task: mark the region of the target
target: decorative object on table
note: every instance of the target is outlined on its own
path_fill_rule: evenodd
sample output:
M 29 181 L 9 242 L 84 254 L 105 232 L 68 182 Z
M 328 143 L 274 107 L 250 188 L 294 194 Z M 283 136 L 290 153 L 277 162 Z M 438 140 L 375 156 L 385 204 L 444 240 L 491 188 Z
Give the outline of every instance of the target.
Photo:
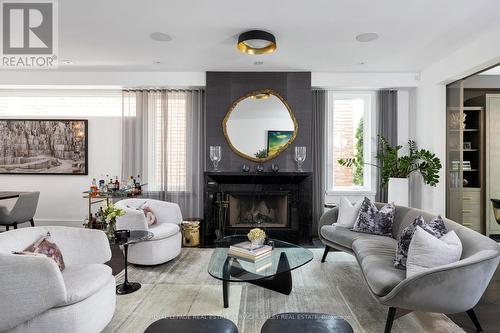
M 221 160 L 221 146 L 210 146 L 209 150 L 210 158 L 213 164 L 213 171 L 219 171 L 218 166 Z
M 471 150 L 472 148 L 472 143 L 470 142 L 464 142 L 463 145 L 463 149 L 466 150 Z
M 103 220 L 106 224 L 106 236 L 107 234 L 109 240 L 113 240 L 115 238 L 116 224 L 117 217 L 123 216 L 125 215 L 125 211 L 123 209 L 115 207 L 115 205 L 111 203 L 106 203 L 106 204 L 102 210 L 102 214 Z
M 196 247 L 200 245 L 200 218 L 185 218 L 182 223 L 183 239 L 182 244 L 186 247 Z
M 242 171 L 245 172 L 249 172 L 250 170 L 250 166 L 246 164 L 243 164 L 242 167 Z
M 276 172 L 280 171 L 279 170 L 279 165 L 275 163 L 271 164 L 271 171 Z
M 284 146 L 288 144 L 294 135 L 294 131 L 281 131 L 269 130 L 267 133 L 267 155 L 272 156 L 276 155 L 280 150 Z
M 263 164 L 257 164 L 256 167 L 256 171 L 259 172 L 263 172 L 264 170 L 265 169 Z
M 232 257 L 238 258 L 256 263 L 258 262 L 260 263 L 271 256 L 272 248 L 271 246 L 262 244 L 255 244 L 248 241 L 244 241 L 230 246 L 228 251 L 228 255 Z
M 27 222 L 30 222 L 31 226 L 34 227 L 34 221 L 33 219 L 37 208 L 40 192 L 22 192 L 24 193 L 11 194 L 10 196 L 13 197 L 17 196 L 18 198 L 15 203 L 13 208 L 9 210 L 4 206 L 0 206 L 0 226 L 5 226 L 7 232 L 11 226 L 16 230 L 19 224 Z M 7 194 L 6 197 L 9 197 Z
M 303 162 L 305 161 L 306 157 L 306 147 L 304 146 L 296 146 L 295 149 L 295 156 L 294 158 L 297 164 L 297 171 L 302 172 L 303 172 Z
M 258 228 L 252 228 L 247 235 L 248 239 L 251 241 L 252 245 L 258 246 L 263 244 L 266 238 L 266 234 L 262 229 Z
M 494 215 L 494 217 L 498 224 L 500 225 L 500 199 L 491 199 Z
M 88 175 L 88 144 L 87 140 L 88 130 L 88 121 L 77 119 L 60 120 L 48 119 L 41 120 L 27 119 L 2 119 L 0 123 L 0 136 L 6 144 L 3 149 L 3 157 L 0 161 L 0 174 L 41 174 L 64 175 Z
M 340 159 L 336 161 L 342 166 L 350 167 L 359 162 L 379 168 L 382 180 L 382 186 L 388 185 L 388 202 L 393 202 L 399 206 L 409 206 L 409 197 L 408 178 L 414 172 L 419 172 L 422 176 L 425 184 L 435 187 L 439 181 L 439 172 L 442 167 L 440 159 L 428 150 L 422 149 L 418 149 L 414 140 L 408 140 L 408 154 L 401 154 L 399 151 L 404 147 L 400 145 L 391 146 L 383 136 L 378 136 L 380 147 L 379 152 L 376 156 L 379 162 L 379 166 L 369 163 L 365 163 L 356 158 Z

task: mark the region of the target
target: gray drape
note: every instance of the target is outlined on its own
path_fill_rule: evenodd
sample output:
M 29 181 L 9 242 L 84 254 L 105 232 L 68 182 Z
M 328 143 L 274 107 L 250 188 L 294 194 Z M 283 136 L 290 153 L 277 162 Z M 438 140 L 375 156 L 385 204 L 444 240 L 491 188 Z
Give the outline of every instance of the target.
M 184 217 L 203 217 L 203 181 L 205 102 L 205 94 L 203 89 L 195 90 L 162 90 L 140 91 L 124 91 L 123 143 L 122 156 L 122 172 L 123 178 L 138 174 L 144 175 L 143 179 L 149 184 L 145 196 L 155 199 L 178 203 Z M 136 112 L 130 112 L 131 106 Z
M 384 137 L 390 145 L 397 145 L 398 141 L 397 120 L 398 122 L 397 113 L 397 90 L 380 90 L 378 93 L 378 111 L 377 134 Z M 377 174 L 377 187 L 376 200 L 379 202 L 387 202 L 387 186 L 382 186 L 380 171 Z M 380 149 L 380 145 L 378 145 L 378 149 Z
M 318 222 L 324 210 L 325 183 L 326 153 L 326 137 L 325 133 L 326 127 L 326 116 L 328 104 L 328 94 L 326 90 L 312 90 L 312 114 L 313 118 L 312 129 L 312 148 L 313 170 L 313 207 L 312 211 L 313 215 L 312 231 L 312 235 L 316 235 Z

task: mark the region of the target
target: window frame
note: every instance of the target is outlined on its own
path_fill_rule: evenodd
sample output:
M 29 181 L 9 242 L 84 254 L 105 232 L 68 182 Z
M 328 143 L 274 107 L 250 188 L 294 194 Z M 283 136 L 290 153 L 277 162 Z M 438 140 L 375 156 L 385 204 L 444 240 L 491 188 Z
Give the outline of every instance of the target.
M 371 196 L 376 194 L 376 175 L 377 171 L 376 167 L 365 164 L 364 173 L 364 186 L 332 186 L 333 180 L 333 166 L 337 159 L 333 153 L 333 144 L 334 134 L 332 129 L 334 120 L 334 101 L 337 100 L 360 97 L 365 101 L 365 111 L 363 117 L 364 127 L 363 134 L 364 150 L 363 148 L 364 162 L 367 163 L 376 164 L 376 150 L 377 146 L 376 129 L 376 108 L 377 104 L 376 97 L 376 91 L 368 90 L 348 90 L 344 91 L 328 91 L 328 108 L 326 112 L 325 148 L 326 152 L 325 164 L 325 195 L 364 195 Z

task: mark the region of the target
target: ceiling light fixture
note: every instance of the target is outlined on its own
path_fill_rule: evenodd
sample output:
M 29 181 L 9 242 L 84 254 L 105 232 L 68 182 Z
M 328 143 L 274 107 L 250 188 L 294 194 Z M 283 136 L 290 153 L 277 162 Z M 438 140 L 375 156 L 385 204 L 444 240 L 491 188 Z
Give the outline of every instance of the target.
M 375 40 L 379 38 L 379 36 L 377 33 L 371 32 L 369 33 L 363 33 L 356 36 L 356 40 L 359 42 L 370 42 Z
M 237 47 L 241 52 L 253 55 L 268 54 L 273 52 L 277 49 L 276 39 L 274 35 L 268 32 L 260 30 L 253 30 L 242 33 L 239 37 Z
M 172 37 L 164 33 L 160 32 L 154 32 L 150 34 L 150 38 L 154 40 L 154 41 L 163 42 L 167 42 L 172 40 Z

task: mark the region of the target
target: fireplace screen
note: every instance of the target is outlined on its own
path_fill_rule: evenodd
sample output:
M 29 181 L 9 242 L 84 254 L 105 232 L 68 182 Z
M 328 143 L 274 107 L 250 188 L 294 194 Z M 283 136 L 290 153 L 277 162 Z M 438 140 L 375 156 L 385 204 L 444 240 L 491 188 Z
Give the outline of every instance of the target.
M 288 227 L 288 202 L 286 194 L 260 194 L 250 193 L 248 194 L 231 194 L 229 198 L 229 225 L 232 227 Z

